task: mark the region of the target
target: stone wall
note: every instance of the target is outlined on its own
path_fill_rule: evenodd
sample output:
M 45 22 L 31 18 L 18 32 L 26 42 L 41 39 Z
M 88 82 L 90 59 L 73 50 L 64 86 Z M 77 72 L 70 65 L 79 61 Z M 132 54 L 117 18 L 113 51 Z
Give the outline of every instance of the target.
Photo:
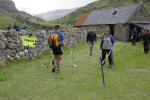
M 129 25 L 123 24 L 118 24 L 117 26 L 116 24 L 114 28 L 116 29 L 114 29 L 115 33 L 116 34 L 114 34 L 118 41 L 119 40 L 124 41 L 128 41 L 129 35 Z
M 17 59 L 21 59 L 19 58 L 24 57 L 28 55 L 28 53 L 27 48 L 22 46 L 21 42 L 21 38 L 19 38 L 23 35 L 26 35 L 26 33 L 20 33 L 18 34 L 14 32 L 0 32 L 0 62 L 10 60 Z M 47 39 L 48 37 L 48 33 L 47 35 L 46 31 L 36 31 L 38 32 L 33 32 L 33 33 L 38 39 L 37 45 L 36 48 L 33 49 L 34 53 L 34 55 L 35 57 L 39 55 L 48 51 L 49 51 L 48 43 Z M 79 43 L 82 41 L 84 41 L 86 38 L 86 34 L 80 30 L 74 30 L 74 32 L 63 32 L 65 36 L 65 43 L 66 47 L 69 47 Z

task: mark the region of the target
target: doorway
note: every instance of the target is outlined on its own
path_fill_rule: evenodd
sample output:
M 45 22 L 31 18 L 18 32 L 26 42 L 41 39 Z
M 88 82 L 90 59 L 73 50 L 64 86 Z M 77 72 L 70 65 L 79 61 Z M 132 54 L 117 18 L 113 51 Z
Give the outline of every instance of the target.
M 114 32 L 115 25 L 113 24 L 108 26 L 110 27 L 109 28 L 112 36 L 114 36 L 115 30 Z
M 131 40 L 132 32 L 135 27 L 137 32 L 137 37 L 136 41 L 139 41 L 140 39 L 141 28 L 133 24 L 130 24 L 129 27 L 129 40 Z

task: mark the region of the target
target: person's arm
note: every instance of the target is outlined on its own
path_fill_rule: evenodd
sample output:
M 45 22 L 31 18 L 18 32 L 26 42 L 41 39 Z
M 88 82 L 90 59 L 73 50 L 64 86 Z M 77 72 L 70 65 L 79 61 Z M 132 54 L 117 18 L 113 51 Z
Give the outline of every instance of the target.
M 62 44 L 62 46 L 65 47 L 65 44 L 63 39 Z
M 116 41 L 114 37 L 114 36 L 111 35 L 110 38 L 111 36 L 111 43 L 114 45 Z
M 65 37 L 63 33 L 61 37 L 62 45 L 64 48 L 65 46 L 65 45 L 64 41 Z

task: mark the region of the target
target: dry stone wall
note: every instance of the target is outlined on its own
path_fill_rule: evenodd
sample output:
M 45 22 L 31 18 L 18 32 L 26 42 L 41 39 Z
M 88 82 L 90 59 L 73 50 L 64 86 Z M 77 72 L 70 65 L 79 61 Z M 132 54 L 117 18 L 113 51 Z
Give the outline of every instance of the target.
M 10 60 L 17 59 L 21 59 L 21 57 L 24 57 L 28 55 L 28 51 L 26 47 L 22 46 L 21 41 L 21 36 L 27 35 L 27 33 L 23 33 L 22 31 L 22 33 L 10 32 L 0 32 L 0 62 Z M 40 30 L 36 32 L 33 32 L 33 36 L 34 34 L 37 38 L 38 39 L 36 48 L 33 49 L 34 53 L 34 55 L 35 57 L 41 54 L 49 51 L 48 42 L 47 38 L 48 38 L 49 35 L 45 32 L 47 31 Z M 86 38 L 86 33 L 85 33 L 82 31 L 77 30 L 73 32 L 63 32 L 65 36 L 65 41 L 64 39 L 66 47 L 70 47 L 81 42 L 82 40 L 83 42 Z

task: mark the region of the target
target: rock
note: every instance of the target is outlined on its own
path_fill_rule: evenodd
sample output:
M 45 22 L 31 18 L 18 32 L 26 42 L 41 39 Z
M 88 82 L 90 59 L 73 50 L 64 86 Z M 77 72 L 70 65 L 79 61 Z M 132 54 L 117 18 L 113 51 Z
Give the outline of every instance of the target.
M 17 48 L 17 44 L 13 43 L 7 43 L 7 48 L 10 49 L 16 49 Z
M 6 45 L 5 41 L 1 40 L 0 41 L 0 49 L 5 49 L 6 47 Z
M 10 60 L 14 60 L 12 59 L 14 58 L 9 55 L 7 55 L 7 59 Z
M 4 35 L 3 33 L 0 33 L 0 40 L 3 40 L 5 36 Z
M 4 56 L 8 55 L 12 57 L 15 57 L 16 53 L 15 50 L 7 49 L 3 51 L 3 56 L 6 55 Z
M 20 60 L 20 57 L 17 53 L 16 55 L 16 59 L 19 60 Z
M 20 51 L 18 54 L 18 56 L 22 57 L 25 56 L 25 52 L 24 51 Z

